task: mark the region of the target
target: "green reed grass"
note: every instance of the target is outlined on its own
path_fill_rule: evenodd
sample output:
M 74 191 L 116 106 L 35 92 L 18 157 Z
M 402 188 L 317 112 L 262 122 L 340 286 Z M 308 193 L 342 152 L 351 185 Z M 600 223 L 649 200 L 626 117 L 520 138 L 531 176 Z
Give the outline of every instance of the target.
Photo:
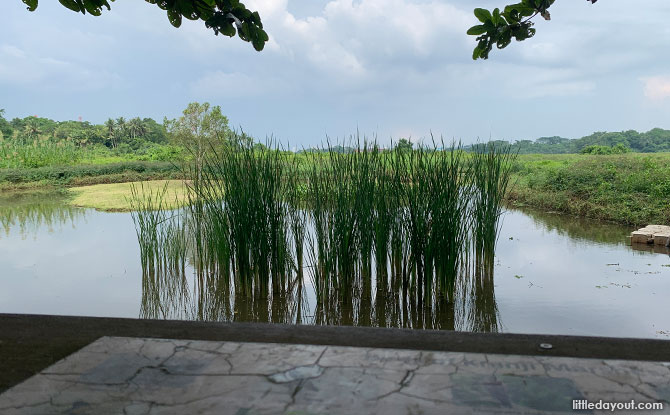
M 479 267 L 483 266 L 487 273 L 492 273 L 495 249 L 501 224 L 501 217 L 504 208 L 503 204 L 509 183 L 511 170 L 517 154 L 512 152 L 511 146 L 498 146 L 492 143 L 484 145 L 475 146 L 471 159 L 471 169 L 473 180 L 473 194 L 471 204 L 471 212 L 472 240 L 474 247 L 475 262 Z
M 235 304 L 235 311 L 265 321 L 303 320 L 305 301 L 304 268 L 309 271 L 318 302 L 313 321 L 322 324 L 390 324 L 397 321 L 408 327 L 455 327 L 454 318 L 442 319 L 441 313 L 453 314 L 458 306 L 455 292 L 466 292 L 459 287 L 466 278 L 471 250 L 475 259 L 492 258 L 513 155 L 508 150 L 493 148 L 467 155 L 459 144 L 423 146 L 409 152 L 387 151 L 356 137 L 354 151 L 342 152 L 329 145 L 326 151 L 297 156 L 281 151 L 278 145 L 259 150 L 241 141 L 210 152 L 200 167 L 187 167 L 189 205 L 174 218 L 163 209 L 151 210 L 146 207 L 166 194 L 141 195 L 134 189 L 134 218 L 140 244 L 143 269 L 169 269 L 184 273 L 184 258 L 188 257 L 196 275 L 194 313 L 198 318 L 225 319 L 236 318 L 229 305 Z

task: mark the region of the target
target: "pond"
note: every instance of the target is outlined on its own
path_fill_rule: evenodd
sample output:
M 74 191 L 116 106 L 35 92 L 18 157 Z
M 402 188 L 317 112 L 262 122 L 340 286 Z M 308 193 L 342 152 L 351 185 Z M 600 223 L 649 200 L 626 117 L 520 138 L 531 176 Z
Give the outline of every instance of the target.
M 143 275 L 135 227 L 130 213 L 110 213 L 70 207 L 60 193 L 0 195 L 0 313 L 15 313 L 118 317 L 188 319 L 316 324 L 342 324 L 507 332 L 653 338 L 670 338 L 670 306 L 666 300 L 670 288 L 670 252 L 665 248 L 633 248 L 625 243 L 631 228 L 531 210 L 508 210 L 505 215 L 496 253 L 494 275 L 486 282 L 458 289 L 461 302 L 431 309 L 428 314 L 412 309 L 412 305 L 374 292 L 368 300 L 357 298 L 350 309 L 344 306 L 328 307 L 319 303 L 308 280 L 298 295 L 270 298 L 245 297 L 225 287 L 215 287 L 199 279 L 189 267 L 184 277 L 149 281 Z

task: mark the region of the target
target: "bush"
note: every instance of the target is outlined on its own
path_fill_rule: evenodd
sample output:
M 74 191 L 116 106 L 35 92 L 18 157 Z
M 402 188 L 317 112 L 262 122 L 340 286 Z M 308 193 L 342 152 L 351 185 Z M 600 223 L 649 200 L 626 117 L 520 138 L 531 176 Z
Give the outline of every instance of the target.
M 582 154 L 603 155 L 622 154 L 630 152 L 631 149 L 620 143 L 612 147 L 603 145 L 590 145 L 583 148 L 580 153 Z
M 178 173 L 179 169 L 173 163 L 165 162 L 150 162 L 135 161 L 131 162 L 127 162 L 108 164 L 42 167 L 30 169 L 0 169 L 0 182 L 17 183 L 23 183 L 39 181 L 55 181 L 67 184 L 75 178 L 127 174 L 132 173 L 155 177 L 165 177 L 172 176 Z

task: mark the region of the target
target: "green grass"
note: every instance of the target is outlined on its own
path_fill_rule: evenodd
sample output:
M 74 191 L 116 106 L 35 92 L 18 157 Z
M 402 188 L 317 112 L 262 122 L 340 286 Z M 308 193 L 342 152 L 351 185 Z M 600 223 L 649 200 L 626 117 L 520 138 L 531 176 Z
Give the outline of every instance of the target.
M 36 139 L 31 142 L 20 142 L 17 140 L 0 139 L 0 168 L 34 168 L 55 165 L 63 165 L 77 163 L 81 158 L 82 154 L 79 148 L 69 141 L 55 142 L 43 139 Z
M 168 216 L 164 202 L 168 188 L 134 188 L 131 202 L 149 288 L 157 285 L 156 271 L 179 268 L 165 264 L 182 264 L 186 255 L 195 270 L 198 286 L 203 288 L 201 313 L 208 316 L 227 315 L 227 309 L 205 294 L 213 289 L 236 295 L 235 304 L 259 308 L 255 313 L 267 313 L 267 298 L 290 298 L 291 309 L 271 310 L 272 316 L 300 316 L 304 282 L 303 267 L 313 280 L 318 307 L 313 313 L 318 324 L 368 324 L 373 315 L 381 321 L 397 319 L 401 308 L 416 314 L 453 301 L 458 281 L 466 276 L 473 234 L 470 229 L 476 221 L 488 221 L 486 237 L 497 239 L 499 215 L 508 172 L 509 153 L 491 149 L 476 156 L 469 156 L 458 147 L 422 147 L 410 152 L 389 152 L 360 141 L 355 152 L 340 153 L 333 150 L 296 157 L 276 149 L 261 151 L 242 145 L 213 152 L 202 166 L 192 166 L 182 174 L 191 179 L 188 186 L 188 207 Z M 482 286 L 491 282 L 486 274 L 476 281 Z M 475 215 L 485 203 L 487 215 Z M 417 318 L 413 325 L 432 325 Z M 385 298 L 383 305 L 374 302 L 374 297 Z M 154 315 L 156 311 L 147 306 L 147 315 Z
M 132 204 L 135 187 L 140 187 L 143 192 L 149 193 L 165 190 L 166 194 L 150 199 L 154 204 L 160 201 L 161 205 L 141 205 L 145 209 L 149 208 L 156 209 L 172 209 L 186 205 L 188 201 L 186 184 L 180 180 L 159 180 L 151 181 L 93 185 L 80 187 L 73 187 L 68 190 L 72 196 L 68 203 L 74 206 L 92 208 L 105 211 L 127 211 L 136 210 Z
M 508 199 L 512 204 L 533 206 L 545 210 L 559 211 L 579 216 L 637 225 L 654 223 L 661 224 L 670 224 L 670 153 L 656 153 L 652 154 L 631 153 L 620 155 L 520 155 L 513 169 L 512 184 Z

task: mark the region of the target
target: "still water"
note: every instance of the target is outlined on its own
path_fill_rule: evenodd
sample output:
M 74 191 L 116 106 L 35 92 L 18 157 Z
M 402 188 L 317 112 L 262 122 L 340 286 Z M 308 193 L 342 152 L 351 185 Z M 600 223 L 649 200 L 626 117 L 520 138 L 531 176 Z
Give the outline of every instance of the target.
M 464 330 L 654 338 L 670 338 L 670 252 L 665 248 L 635 250 L 624 242 L 631 228 L 529 210 L 511 210 L 505 214 L 496 255 L 494 276 L 490 282 L 478 288 L 477 300 L 464 299 L 462 310 L 445 307 L 434 320 L 443 320 L 446 324 L 418 325 L 385 311 L 389 318 L 364 318 L 361 313 L 379 314 L 380 298 L 373 298 L 366 308 L 360 304 L 353 319 L 318 319 L 320 308 L 308 283 L 299 297 L 257 301 L 220 293 L 229 291 L 204 286 L 192 275 L 159 286 L 143 281 L 139 250 L 133 222 L 130 213 L 107 213 L 67 206 L 62 195 L 41 193 L 0 196 L 0 313 L 19 313 L 144 318 L 210 319 L 244 321 L 298 322 L 309 324 L 338 321 L 342 324 L 452 328 Z M 218 304 L 217 313 L 205 312 L 213 304 Z M 467 296 L 472 291 L 464 290 L 460 295 Z

